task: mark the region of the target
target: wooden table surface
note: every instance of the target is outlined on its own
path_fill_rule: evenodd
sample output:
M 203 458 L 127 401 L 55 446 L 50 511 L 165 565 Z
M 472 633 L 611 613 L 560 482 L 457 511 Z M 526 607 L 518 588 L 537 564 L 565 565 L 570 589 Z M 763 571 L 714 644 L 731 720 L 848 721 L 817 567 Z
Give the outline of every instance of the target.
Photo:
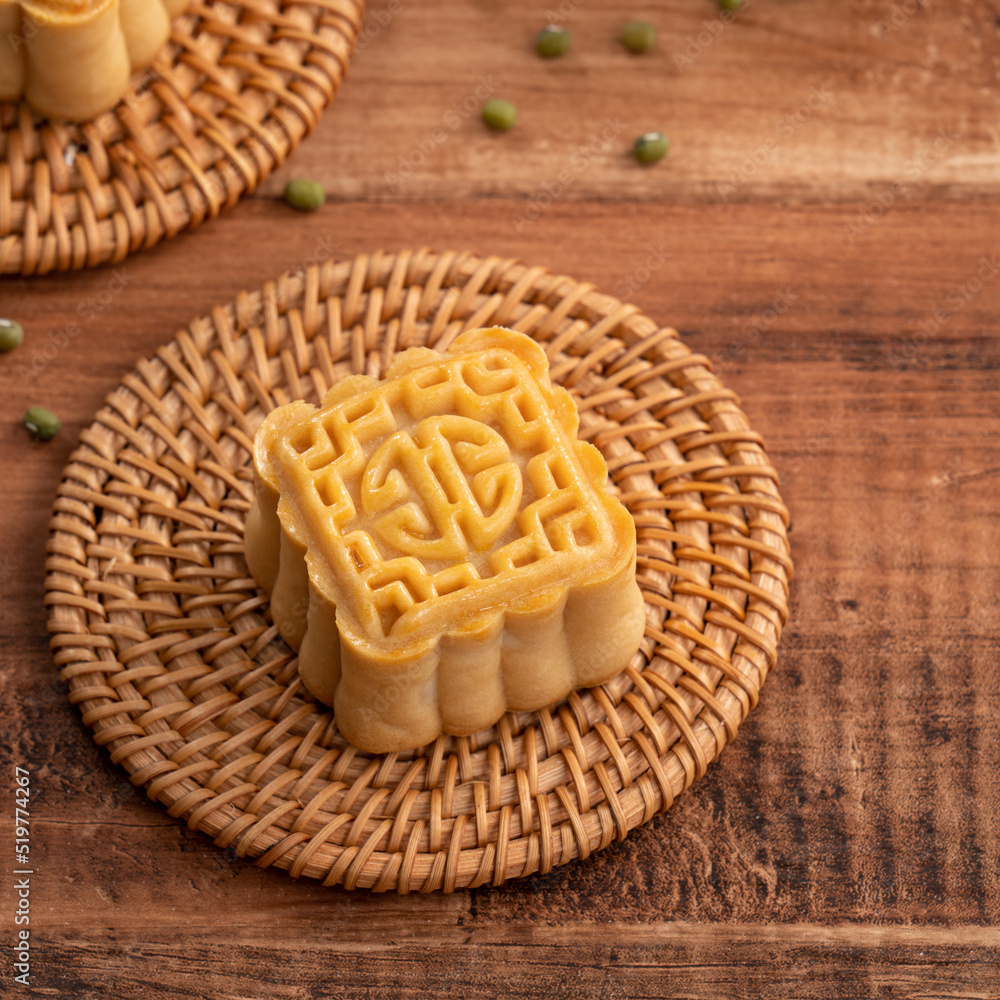
M 13 869 L 14 765 L 30 768 L 32 785 L 32 985 L 15 984 L 7 950 L 0 995 L 87 998 L 649 997 L 730 998 L 1000 997 L 1000 501 L 1000 259 L 1000 6 L 996 0 L 750 0 L 736 19 L 721 18 L 714 1 L 515 0 L 375 0 L 348 78 L 335 104 L 289 163 L 250 198 L 215 221 L 109 269 L 0 283 L 0 312 L 24 323 L 26 344 L 0 359 L 0 460 L 7 511 L 0 552 L 4 775 L 3 870 Z M 55 677 L 45 629 L 43 570 L 49 504 L 78 434 L 124 374 L 193 317 L 306 261 L 427 245 L 520 257 L 631 300 L 710 357 L 766 441 L 793 517 L 794 584 L 790 621 L 760 704 L 717 764 L 664 815 L 589 860 L 499 888 L 405 898 L 327 889 L 234 859 L 139 795 L 96 746 Z M 331 198 L 316 215 L 293 214 L 279 197 L 293 175 L 322 180 Z M 574 31 L 571 54 L 543 63 L 530 47 L 551 9 Z M 614 41 L 624 16 L 647 17 L 661 29 L 656 52 L 632 58 Z M 51 444 L 32 442 L 18 422 L 29 405 L 44 404 L 63 417 L 64 431 Z M 485 95 L 508 97 L 521 111 L 514 131 L 491 135 L 477 119 Z M 633 137 L 652 128 L 670 134 L 670 157 L 644 169 L 627 156 Z M 4 944 L 13 941 L 16 895 L 4 875 Z

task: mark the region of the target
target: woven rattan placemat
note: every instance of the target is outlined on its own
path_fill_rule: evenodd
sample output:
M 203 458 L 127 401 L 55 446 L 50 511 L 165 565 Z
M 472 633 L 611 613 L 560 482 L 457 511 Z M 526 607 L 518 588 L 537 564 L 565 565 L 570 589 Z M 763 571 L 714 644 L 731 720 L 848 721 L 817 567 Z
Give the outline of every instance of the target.
M 701 776 L 757 702 L 786 614 L 791 563 L 776 475 L 734 396 L 669 328 L 585 284 L 510 260 L 423 251 L 366 256 L 290 274 L 195 321 L 121 382 L 82 437 L 63 476 L 50 527 L 47 591 L 54 656 L 95 739 L 168 812 L 241 855 L 331 884 L 403 891 L 453 890 L 543 872 L 606 847 L 672 804 L 676 795 Z M 316 402 L 336 379 L 350 373 L 380 374 L 395 351 L 423 343 L 442 350 L 464 329 L 497 324 L 525 331 L 546 347 L 553 377 L 577 397 L 582 435 L 605 453 L 613 483 L 637 522 L 639 579 L 647 600 L 648 625 L 643 647 L 619 678 L 538 713 L 511 713 L 492 729 L 472 737 L 443 737 L 419 751 L 381 756 L 361 753 L 341 739 L 331 713 L 312 701 L 298 681 L 296 661 L 268 617 L 268 600 L 246 573 L 242 526 L 252 498 L 251 444 L 255 428 L 270 408 L 299 397 Z
M 187 13 L 176 20 L 170 40 L 149 70 L 133 79 L 132 89 L 113 110 L 83 124 L 53 123 L 35 116 L 24 104 L 0 103 L 0 274 L 34 274 L 79 269 L 117 261 L 212 218 L 255 189 L 294 150 L 332 100 L 343 77 L 362 16 L 364 0 L 247 0 L 231 3 L 192 1 Z

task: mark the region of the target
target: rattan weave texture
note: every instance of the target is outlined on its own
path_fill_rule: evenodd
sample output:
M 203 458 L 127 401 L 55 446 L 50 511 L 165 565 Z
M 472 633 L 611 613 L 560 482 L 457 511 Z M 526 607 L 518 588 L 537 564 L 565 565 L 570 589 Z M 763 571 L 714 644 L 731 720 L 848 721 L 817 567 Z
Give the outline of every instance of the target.
M 735 396 L 711 372 L 708 362 L 642 313 L 577 281 L 509 260 L 421 250 L 361 257 L 289 274 L 195 321 L 121 382 L 79 441 L 58 491 L 48 548 L 47 599 L 55 660 L 98 744 L 175 817 L 246 857 L 333 884 L 403 892 L 453 890 L 543 872 L 606 847 L 672 804 L 678 793 L 702 776 L 756 704 L 785 620 L 791 567 L 786 536 L 787 515 L 759 435 L 751 430 Z M 251 442 L 256 427 L 270 408 L 299 397 L 316 402 L 336 379 L 357 371 L 378 376 L 396 351 L 422 343 L 443 350 L 463 329 L 496 324 L 525 331 L 546 347 L 553 378 L 575 394 L 581 413 L 581 435 L 603 450 L 614 486 L 638 525 L 638 577 L 647 601 L 647 636 L 628 669 L 613 681 L 541 712 L 509 714 L 489 731 L 398 754 L 367 756 L 344 742 L 331 715 L 301 688 L 294 657 L 268 618 L 267 599 L 247 574 L 242 547 L 243 520 L 252 498 Z
M 247 0 L 237 3 L 195 2 L 175 21 L 171 38 L 150 69 L 134 79 L 132 89 L 112 111 L 80 125 L 45 121 L 21 104 L 0 102 L 0 274 L 34 275 L 113 263 L 214 217 L 257 187 L 314 127 L 342 81 L 363 13 L 363 0 Z

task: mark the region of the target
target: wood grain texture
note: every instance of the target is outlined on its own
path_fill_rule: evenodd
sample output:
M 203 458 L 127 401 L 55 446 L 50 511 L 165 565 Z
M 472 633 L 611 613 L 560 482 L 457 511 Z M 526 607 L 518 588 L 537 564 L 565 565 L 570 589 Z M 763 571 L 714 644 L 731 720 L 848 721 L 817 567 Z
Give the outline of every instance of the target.
M 433 12 L 405 0 L 372 4 L 349 84 L 333 110 L 334 126 L 351 135 L 376 132 L 378 142 L 366 142 L 361 172 L 352 142 L 328 149 L 311 142 L 263 189 L 276 194 L 289 171 L 316 176 L 340 197 L 397 200 L 536 195 L 568 166 L 573 177 L 560 194 L 570 200 L 629 197 L 645 201 L 792 200 L 814 202 L 864 200 L 895 182 L 905 187 L 900 199 L 927 196 L 966 199 L 996 191 L 1000 143 L 993 111 L 1000 64 L 1000 28 L 994 3 L 959 0 L 933 4 L 911 0 L 850 0 L 823 6 L 804 0 L 749 0 L 736 18 L 721 14 L 714 0 L 648 0 L 623 7 L 612 0 L 556 0 L 552 2 L 440 3 Z M 648 129 L 662 129 L 673 141 L 669 169 L 643 170 L 626 156 L 632 139 Z M 517 104 L 519 123 L 508 135 L 487 134 L 470 108 L 482 102 L 482 88 Z M 572 49 L 563 59 L 541 61 L 532 52 L 532 41 L 548 10 L 573 32 Z M 616 40 L 626 17 L 649 19 L 660 29 L 657 49 L 644 57 L 630 57 Z M 617 142 L 600 142 L 608 121 L 623 130 Z
M 0 548 L 0 663 L 5 691 L 4 772 L 27 762 L 33 776 L 33 931 L 39 946 L 27 992 L 1 967 L 3 996 L 269 998 L 502 996 L 827 998 L 1000 996 L 1000 666 L 997 483 L 1000 472 L 998 177 L 994 106 L 998 41 L 995 4 L 948 0 L 922 6 L 883 42 L 870 31 L 893 5 L 855 0 L 841 7 L 755 1 L 690 68 L 672 69 L 671 48 L 716 15 L 709 1 L 636 5 L 633 12 L 661 23 L 660 75 L 620 57 L 607 40 L 621 16 L 609 0 L 574 5 L 575 62 L 540 66 L 521 52 L 541 14 L 524 4 L 405 3 L 359 54 L 338 103 L 285 169 L 256 196 L 204 228 L 129 259 L 122 268 L 0 284 L 0 312 L 25 322 L 26 344 L 0 359 L 0 462 L 9 512 Z M 624 295 L 714 359 L 782 473 L 797 568 L 790 623 L 760 705 L 715 767 L 666 814 L 589 861 L 498 889 L 406 899 L 326 890 L 232 858 L 136 794 L 83 728 L 51 666 L 42 601 L 47 510 L 77 435 L 124 373 L 195 316 L 312 259 L 423 245 L 518 257 Z M 470 117 L 408 182 L 389 193 L 382 176 L 489 70 L 501 65 L 545 124 L 484 137 Z M 617 152 L 595 162 L 525 226 L 515 220 L 593 126 L 624 111 L 632 134 L 658 108 L 676 145 L 660 167 L 640 172 Z M 824 72 L 839 101 L 802 128 L 728 201 L 715 185 Z M 957 120 L 962 138 L 868 223 L 862 214 L 928 139 Z M 291 175 L 320 176 L 334 196 L 320 214 L 293 215 L 276 196 Z M 17 420 L 35 402 L 58 411 L 66 428 L 51 444 L 32 444 Z M 7 866 L 14 830 L 5 807 L 0 839 Z M 4 888 L 4 928 L 10 931 L 11 894 Z

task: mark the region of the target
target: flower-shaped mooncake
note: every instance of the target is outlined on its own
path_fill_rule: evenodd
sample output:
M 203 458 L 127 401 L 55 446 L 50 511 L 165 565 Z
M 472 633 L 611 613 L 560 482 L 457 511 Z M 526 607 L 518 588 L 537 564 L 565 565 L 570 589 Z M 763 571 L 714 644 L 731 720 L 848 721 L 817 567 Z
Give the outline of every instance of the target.
M 24 99 L 42 115 L 77 120 L 88 119 L 112 107 L 126 93 L 130 74 L 148 65 L 168 38 L 171 20 L 184 10 L 189 0 L 0 0 L 0 33 L 5 51 L 0 58 L 0 100 Z
M 443 733 L 468 734 L 493 725 L 507 710 L 536 709 L 565 697 L 573 687 L 602 684 L 623 669 L 638 648 L 644 629 L 644 602 L 635 580 L 636 532 L 630 513 L 606 492 L 607 468 L 597 448 L 576 439 L 578 411 L 566 390 L 551 385 L 544 351 L 526 335 L 495 327 L 467 332 L 444 354 L 418 347 L 399 354 L 381 382 L 366 376 L 349 376 L 332 386 L 319 408 L 300 401 L 272 410 L 256 434 L 254 455 L 256 496 L 246 524 L 246 557 L 253 576 L 271 595 L 271 614 L 285 640 L 298 651 L 302 681 L 317 698 L 332 705 L 339 729 L 356 745 L 369 753 L 418 748 Z

